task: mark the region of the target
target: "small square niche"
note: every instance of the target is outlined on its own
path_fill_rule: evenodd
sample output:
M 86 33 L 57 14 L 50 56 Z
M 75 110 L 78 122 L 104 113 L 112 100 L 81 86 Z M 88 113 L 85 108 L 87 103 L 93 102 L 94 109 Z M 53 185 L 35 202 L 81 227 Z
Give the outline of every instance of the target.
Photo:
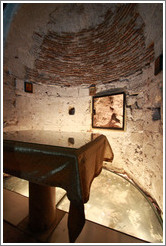
M 159 108 L 155 108 L 154 110 L 153 108 L 153 112 L 152 119 L 154 121 L 161 120 L 161 109 Z
M 72 107 L 70 108 L 69 109 L 69 115 L 74 115 L 75 113 L 75 109 L 76 108 Z

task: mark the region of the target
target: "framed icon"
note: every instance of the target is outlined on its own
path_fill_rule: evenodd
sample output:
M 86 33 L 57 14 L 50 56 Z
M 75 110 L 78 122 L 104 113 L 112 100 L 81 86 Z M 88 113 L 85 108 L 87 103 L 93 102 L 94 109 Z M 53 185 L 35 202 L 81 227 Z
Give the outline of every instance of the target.
M 29 93 L 33 93 L 33 83 L 31 82 L 24 82 L 24 91 Z
M 95 128 L 111 129 L 124 130 L 125 116 L 125 94 L 126 93 L 122 92 L 120 93 L 116 93 L 107 95 L 99 96 L 94 96 L 92 100 L 92 127 Z

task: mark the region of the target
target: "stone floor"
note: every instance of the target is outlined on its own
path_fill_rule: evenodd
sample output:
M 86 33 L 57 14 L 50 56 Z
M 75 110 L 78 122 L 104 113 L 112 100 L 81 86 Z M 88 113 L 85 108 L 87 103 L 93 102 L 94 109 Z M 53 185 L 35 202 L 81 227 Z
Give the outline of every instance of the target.
M 93 181 L 91 189 L 90 197 L 89 201 L 85 205 L 85 214 L 88 221 L 94 222 L 98 224 L 112 229 L 152 243 L 161 243 L 163 239 L 162 221 L 155 209 L 146 196 L 139 191 L 133 184 L 124 178 L 114 173 L 107 170 L 103 169 L 100 175 Z M 13 191 L 22 195 L 28 198 L 28 182 L 24 180 L 19 179 L 15 177 L 4 177 L 4 188 L 8 190 Z M 66 192 L 60 188 L 56 188 L 56 200 L 57 208 L 63 211 L 68 212 L 69 208 L 69 202 L 66 196 Z M 66 220 L 66 216 L 64 216 L 62 222 Z M 92 226 L 89 223 L 88 226 Z M 61 225 L 58 226 L 61 228 Z

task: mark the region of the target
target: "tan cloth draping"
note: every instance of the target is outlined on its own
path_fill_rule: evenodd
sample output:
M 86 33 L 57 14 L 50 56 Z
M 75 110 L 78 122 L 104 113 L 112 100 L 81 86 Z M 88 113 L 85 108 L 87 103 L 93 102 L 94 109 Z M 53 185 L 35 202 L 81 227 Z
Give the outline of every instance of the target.
M 4 172 L 10 174 L 37 184 L 60 187 L 66 190 L 68 199 L 70 200 L 70 206 L 68 220 L 69 238 L 70 242 L 74 242 L 83 228 L 85 222 L 84 207 L 84 203 L 88 202 L 90 191 L 90 187 L 93 180 L 100 173 L 102 169 L 103 160 L 112 161 L 113 157 L 113 153 L 108 141 L 104 135 L 98 135 L 93 139 L 91 136 L 90 140 L 74 148 L 74 145 L 72 148 L 60 146 L 54 146 L 51 142 L 51 144 L 43 142 L 33 141 L 25 137 L 23 140 L 14 136 L 16 134 L 4 133 L 4 139 L 3 146 L 4 150 L 3 154 Z M 28 136 L 35 133 L 29 131 Z

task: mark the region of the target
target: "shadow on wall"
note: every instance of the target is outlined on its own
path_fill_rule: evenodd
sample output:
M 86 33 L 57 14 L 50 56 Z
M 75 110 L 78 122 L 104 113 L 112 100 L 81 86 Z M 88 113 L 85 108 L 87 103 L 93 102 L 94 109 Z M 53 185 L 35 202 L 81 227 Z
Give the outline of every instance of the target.
M 6 4 L 8 3 L 3 3 L 3 9 L 4 13 L 3 18 L 4 22 L 3 20 L 3 45 L 5 48 L 5 44 L 7 37 L 10 27 L 10 25 L 12 21 L 14 16 L 17 12 L 17 11 L 19 8 L 21 4 L 19 3 L 14 3 Z

